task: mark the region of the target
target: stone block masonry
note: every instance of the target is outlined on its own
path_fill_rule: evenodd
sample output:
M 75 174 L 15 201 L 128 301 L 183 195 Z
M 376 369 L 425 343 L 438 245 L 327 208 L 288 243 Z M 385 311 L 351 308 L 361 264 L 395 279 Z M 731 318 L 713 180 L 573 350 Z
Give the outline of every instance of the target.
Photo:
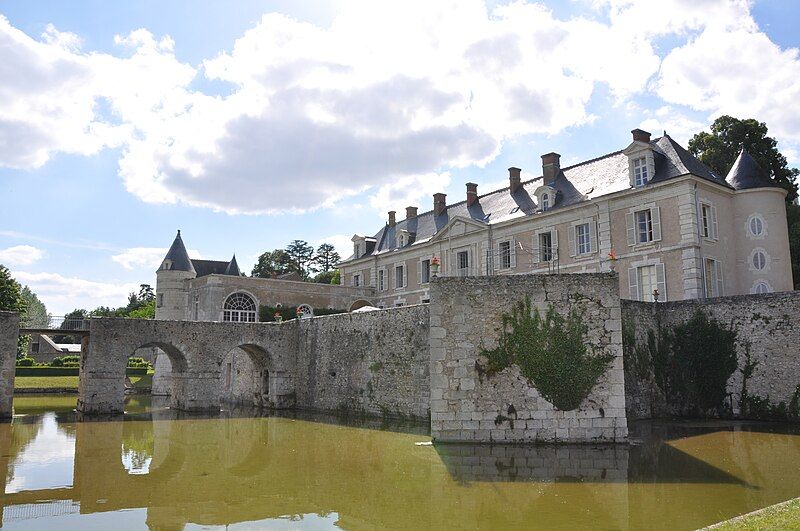
M 0 311 L 0 418 L 10 418 L 13 413 L 13 395 L 18 336 L 19 334 L 19 315 L 16 313 Z
M 439 442 L 610 442 L 627 440 L 621 328 L 621 315 L 617 275 L 612 273 L 599 274 L 545 275 L 452 278 L 438 279 L 431 284 L 430 333 L 431 428 L 433 437 Z M 609 368 L 577 410 L 561 412 L 541 396 L 514 365 L 490 376 L 480 374 L 481 348 L 494 349 L 500 336 L 501 316 L 527 296 L 543 315 L 551 305 L 563 316 L 572 308 L 585 310 L 586 343 L 600 347 L 614 356 Z

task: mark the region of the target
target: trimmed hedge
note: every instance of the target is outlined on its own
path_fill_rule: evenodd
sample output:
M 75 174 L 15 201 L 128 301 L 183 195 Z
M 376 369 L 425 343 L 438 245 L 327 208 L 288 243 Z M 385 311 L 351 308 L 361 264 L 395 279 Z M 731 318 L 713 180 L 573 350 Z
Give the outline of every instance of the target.
M 60 367 L 38 366 L 36 367 L 17 367 L 15 372 L 16 376 L 37 376 L 41 377 L 54 376 L 79 376 L 79 367 Z M 146 367 L 138 368 L 129 368 L 126 369 L 126 376 L 137 376 L 146 375 L 148 370 Z

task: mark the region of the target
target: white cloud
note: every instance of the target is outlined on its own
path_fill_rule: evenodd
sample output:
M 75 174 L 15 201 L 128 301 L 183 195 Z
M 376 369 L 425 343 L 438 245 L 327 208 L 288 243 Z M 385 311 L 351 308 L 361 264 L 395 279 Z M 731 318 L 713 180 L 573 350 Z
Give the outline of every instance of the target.
M 709 124 L 704 121 L 695 120 L 684 115 L 680 110 L 670 106 L 663 106 L 653 113 L 647 112 L 643 113 L 650 116 L 639 124 L 639 127 L 645 130 L 650 131 L 656 136 L 660 135 L 661 131 L 667 131 L 671 137 L 675 139 L 685 147 L 693 135 L 707 128 Z
M 38 248 L 28 245 L 19 245 L 0 250 L 0 264 L 4 264 L 12 266 L 24 266 L 29 265 L 41 259 L 44 255 L 44 251 Z
M 113 261 L 121 265 L 126 269 L 131 270 L 138 268 L 152 268 L 154 269 L 158 267 L 168 251 L 168 248 L 152 247 L 137 247 L 126 249 L 122 252 L 111 257 Z M 201 258 L 199 251 L 188 249 L 189 258 L 197 259 Z
M 341 234 L 335 234 L 320 239 L 313 242 L 313 246 L 317 247 L 323 243 L 328 243 L 334 246 L 335 250 L 343 260 L 353 254 L 353 244 L 351 240 L 353 235 Z
M 399 219 L 405 216 L 405 206 L 417 206 L 420 213 L 432 208 L 432 195 L 439 192 L 443 192 L 450 183 L 451 179 L 449 172 L 443 173 L 429 173 L 421 175 L 412 175 L 399 178 L 391 183 L 383 185 L 369 198 L 370 205 L 380 213 L 381 217 L 386 218 L 388 211 L 395 210 Z
M 92 281 L 73 277 L 65 277 L 57 273 L 32 273 L 14 270 L 11 275 L 20 283 L 29 286 L 46 305 L 50 313 L 61 315 L 76 308 L 82 308 L 90 310 L 102 305 L 114 307 L 126 304 L 128 293 L 139 291 L 139 283 L 113 283 Z

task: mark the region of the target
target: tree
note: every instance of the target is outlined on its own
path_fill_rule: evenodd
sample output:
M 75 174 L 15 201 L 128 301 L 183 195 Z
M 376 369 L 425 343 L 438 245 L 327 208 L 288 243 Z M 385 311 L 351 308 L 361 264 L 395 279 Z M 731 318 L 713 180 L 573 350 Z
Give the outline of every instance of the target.
M 275 276 L 287 273 L 293 270 L 291 258 L 283 249 L 277 249 L 270 252 L 265 252 L 259 256 L 257 262 L 252 269 L 251 276 L 259 278 L 271 278 Z
M 321 272 L 330 272 L 341 259 L 340 255 L 336 251 L 334 245 L 327 243 L 323 243 L 317 248 L 315 262 L 318 265 Z
M 289 257 L 294 268 L 304 279 L 308 278 L 309 273 L 313 271 L 312 265 L 314 257 L 314 248 L 309 244 L 302 240 L 294 240 L 286 247 L 285 252 Z
M 719 175 L 725 176 L 732 166 L 742 148 L 746 149 L 764 170 L 768 171 L 772 180 L 788 192 L 787 203 L 791 203 L 798 195 L 798 187 L 795 181 L 800 172 L 797 168 L 788 168 L 787 159 L 777 150 L 777 142 L 774 138 L 767 136 L 768 129 L 765 123 L 752 119 L 741 120 L 725 115 L 716 119 L 711 126 L 711 132 L 702 132 L 693 136 L 688 145 L 689 151 Z
M 10 311 L 19 313 L 21 321 L 24 320 L 26 313 L 26 302 L 22 295 L 20 285 L 12 278 L 9 270 L 0 263 L 0 311 Z M 26 355 L 30 336 L 19 336 L 17 355 L 18 358 Z
M 332 284 L 336 285 L 340 284 L 340 271 L 337 269 L 318 273 L 313 279 L 314 283 Z
M 76 309 L 64 315 L 64 320 L 59 328 L 63 330 L 69 330 L 71 326 L 74 329 L 76 321 L 87 318 L 95 314 L 91 313 L 84 309 Z M 51 337 L 55 343 L 69 344 L 76 344 L 81 342 L 80 336 L 72 335 L 59 335 L 61 334 Z M 101 307 L 102 310 L 105 307 Z
M 695 135 L 689 142 L 689 151 L 707 165 L 719 175 L 726 175 L 742 148 L 746 149 L 761 167 L 770 173 L 770 178 L 778 185 L 787 190 L 786 207 L 792 270 L 796 289 L 800 289 L 800 206 L 793 204 L 794 199 L 798 197 L 798 186 L 796 181 L 800 171 L 796 168 L 788 168 L 787 159 L 777 150 L 777 143 L 774 138 L 767 136 L 768 130 L 766 124 L 753 119 L 740 120 L 729 116 L 721 116 L 715 120 L 711 127 L 711 132 L 702 132 Z
M 49 323 L 49 315 L 45 306 L 38 297 L 28 286 L 23 286 L 20 292 L 26 306 L 26 313 L 24 323 L 27 327 L 46 327 Z

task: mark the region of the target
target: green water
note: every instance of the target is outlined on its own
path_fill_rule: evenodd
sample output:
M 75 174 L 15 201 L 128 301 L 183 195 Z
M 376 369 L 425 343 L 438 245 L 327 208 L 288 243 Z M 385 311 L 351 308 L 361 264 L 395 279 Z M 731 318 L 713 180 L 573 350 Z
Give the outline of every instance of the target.
M 252 412 L 232 411 L 209 418 L 178 415 L 145 399 L 129 401 L 124 420 L 75 422 L 74 396 L 64 397 L 17 397 L 13 422 L 0 425 L 0 465 L 6 474 L 1 516 L 3 529 L 306 529 L 442 529 L 465 528 L 502 529 L 691 529 L 800 495 L 800 437 L 774 424 L 640 423 L 631 426 L 637 444 L 609 446 L 536 447 L 430 446 L 425 426 L 346 422 L 327 417 L 252 416 Z

